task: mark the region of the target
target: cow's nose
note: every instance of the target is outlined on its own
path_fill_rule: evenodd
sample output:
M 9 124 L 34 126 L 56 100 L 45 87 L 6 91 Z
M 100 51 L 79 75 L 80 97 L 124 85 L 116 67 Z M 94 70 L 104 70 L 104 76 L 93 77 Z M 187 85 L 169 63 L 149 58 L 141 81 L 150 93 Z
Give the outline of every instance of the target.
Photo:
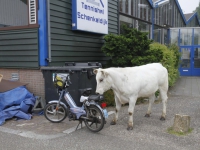
M 95 93 L 99 95 L 98 91 L 97 93 L 96 91 Z

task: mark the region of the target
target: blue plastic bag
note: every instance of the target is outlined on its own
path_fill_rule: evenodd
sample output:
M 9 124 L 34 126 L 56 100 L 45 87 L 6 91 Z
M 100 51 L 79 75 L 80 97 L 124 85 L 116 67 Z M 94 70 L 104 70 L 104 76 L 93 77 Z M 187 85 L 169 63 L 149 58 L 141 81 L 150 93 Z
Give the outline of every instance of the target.
M 36 99 L 33 94 L 28 91 L 25 86 L 22 86 L 18 87 L 9 91 L 3 92 L 5 93 L 0 93 L 0 125 L 2 125 L 5 121 L 6 119 L 10 119 L 14 117 L 18 117 L 17 118 L 30 120 L 31 118 L 30 110 L 34 107 Z

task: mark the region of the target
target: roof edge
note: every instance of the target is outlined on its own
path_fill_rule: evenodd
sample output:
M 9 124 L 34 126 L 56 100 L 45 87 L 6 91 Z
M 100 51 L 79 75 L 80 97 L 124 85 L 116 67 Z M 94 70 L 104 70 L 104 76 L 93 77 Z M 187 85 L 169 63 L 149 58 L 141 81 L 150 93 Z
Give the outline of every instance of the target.
M 180 12 L 183 19 L 185 23 L 186 25 L 187 23 L 187 21 L 184 15 L 179 3 L 177 0 L 175 0 L 176 3 Z
M 186 25 L 190 23 L 193 19 L 194 18 L 196 17 L 197 21 L 198 19 L 199 26 L 200 24 L 199 17 L 196 11 L 187 21 Z
M 154 8 L 152 0 L 148 0 L 149 3 L 152 8 Z

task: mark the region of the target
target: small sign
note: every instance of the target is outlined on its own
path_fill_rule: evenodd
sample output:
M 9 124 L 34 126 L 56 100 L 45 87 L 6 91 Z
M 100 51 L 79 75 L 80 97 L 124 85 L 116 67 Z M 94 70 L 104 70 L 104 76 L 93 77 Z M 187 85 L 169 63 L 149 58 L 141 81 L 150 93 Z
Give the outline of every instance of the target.
M 104 34 L 108 34 L 108 0 L 72 0 L 72 30 L 79 30 L 84 31 L 97 33 Z

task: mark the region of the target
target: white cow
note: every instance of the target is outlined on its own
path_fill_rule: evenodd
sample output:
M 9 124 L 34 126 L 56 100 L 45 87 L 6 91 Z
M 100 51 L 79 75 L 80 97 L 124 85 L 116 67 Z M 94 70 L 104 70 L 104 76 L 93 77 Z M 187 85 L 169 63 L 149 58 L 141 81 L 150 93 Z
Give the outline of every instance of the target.
M 164 67 L 159 63 L 151 63 L 153 64 L 142 65 L 144 66 L 131 67 L 119 68 L 95 69 L 94 72 L 96 75 L 97 86 L 96 89 L 96 93 L 102 94 L 106 91 L 110 89 L 112 89 L 114 93 L 116 106 L 116 110 L 114 118 L 112 122 L 111 121 L 111 125 L 115 125 L 117 120 L 118 120 L 118 113 L 121 107 L 121 104 L 129 103 L 128 114 L 129 112 L 129 117 L 128 126 L 127 130 L 132 130 L 133 128 L 133 114 L 136 101 L 138 97 L 149 97 L 149 104 L 147 112 L 145 116 L 146 117 L 150 117 L 151 111 L 151 106 L 155 99 L 155 93 L 158 89 L 160 91 L 160 95 L 162 100 L 163 106 L 162 114 L 160 120 L 165 120 L 166 113 L 166 109 L 168 85 L 168 73 L 166 68 Z

